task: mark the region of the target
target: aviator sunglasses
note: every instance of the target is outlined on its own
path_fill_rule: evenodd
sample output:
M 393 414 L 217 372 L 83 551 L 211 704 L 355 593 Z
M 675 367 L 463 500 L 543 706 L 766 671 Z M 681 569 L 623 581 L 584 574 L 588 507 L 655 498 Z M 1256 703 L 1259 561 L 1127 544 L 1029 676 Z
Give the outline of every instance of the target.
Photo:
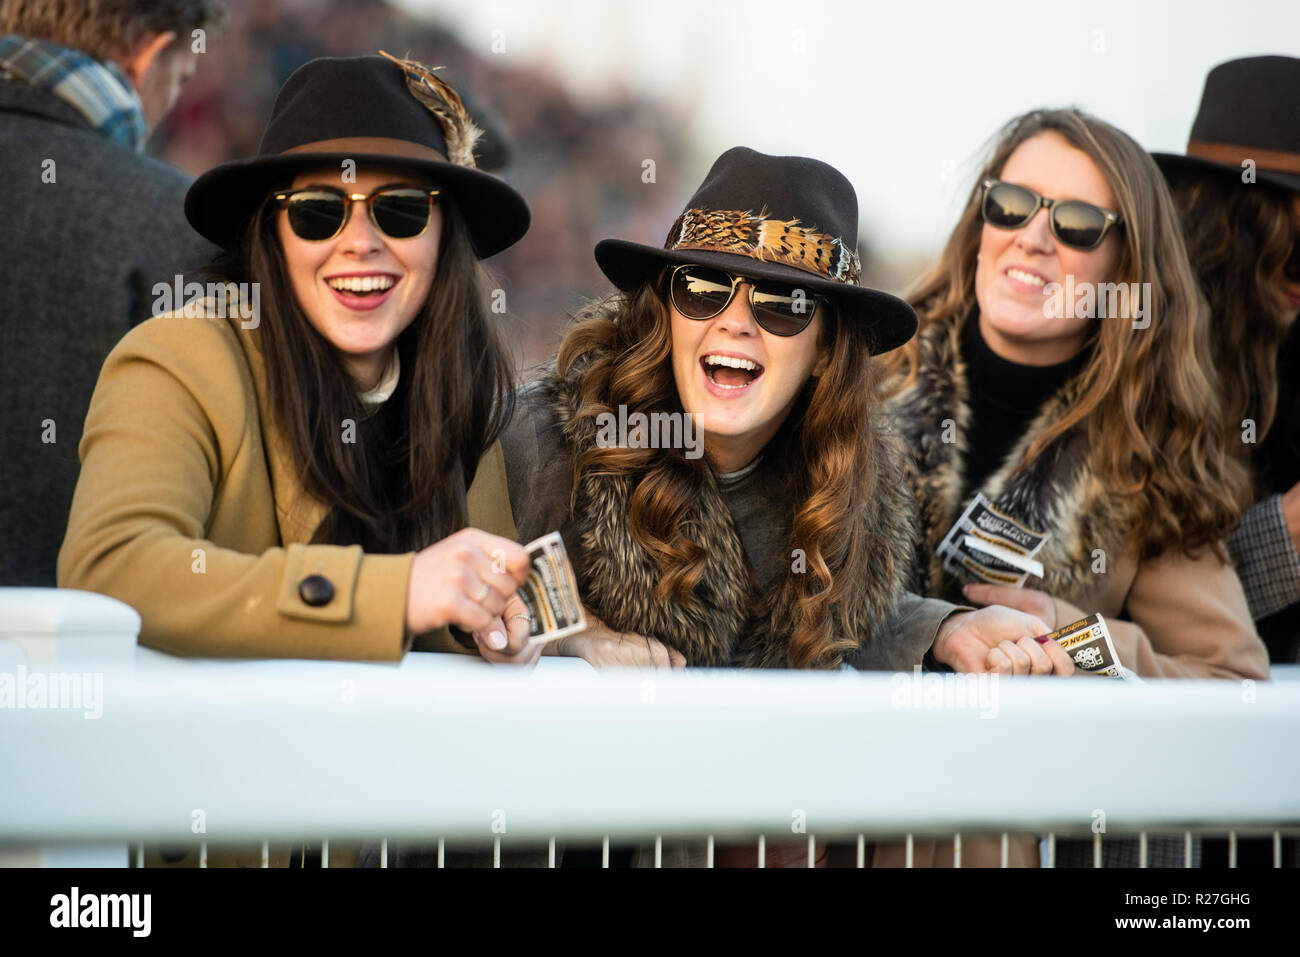
M 823 297 L 819 295 L 808 295 L 796 284 L 753 279 L 734 275 L 718 268 L 687 264 L 676 267 L 672 272 L 669 287 L 672 304 L 682 315 L 695 320 L 711 319 L 722 313 L 733 299 L 737 286 L 743 283 L 749 284 L 749 302 L 754 319 L 761 328 L 774 335 L 784 337 L 797 335 L 809 325 Z
M 1028 224 L 1040 208 L 1048 208 L 1050 230 L 1058 241 L 1069 247 L 1081 250 L 1091 250 L 1098 246 L 1112 226 L 1122 225 L 1123 221 L 1119 214 L 1085 202 L 1073 200 L 1065 201 L 1049 199 L 1026 187 L 987 178 L 983 183 L 981 210 L 984 221 L 990 225 L 1003 229 L 1019 229 Z
M 348 193 L 334 187 L 310 187 L 284 191 L 273 194 L 278 206 L 286 210 L 290 227 L 299 238 L 310 241 L 328 240 L 339 234 L 346 225 L 354 202 L 365 201 L 371 221 L 383 234 L 394 239 L 408 239 L 420 236 L 428 226 L 439 189 L 394 185 L 381 187 L 370 194 Z

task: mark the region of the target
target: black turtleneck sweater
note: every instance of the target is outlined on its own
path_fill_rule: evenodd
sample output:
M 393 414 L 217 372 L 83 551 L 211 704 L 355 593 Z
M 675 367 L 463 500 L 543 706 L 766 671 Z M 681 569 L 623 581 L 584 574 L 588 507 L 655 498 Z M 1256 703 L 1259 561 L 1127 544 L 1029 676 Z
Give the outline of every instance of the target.
M 1002 466 L 1013 448 L 1025 434 L 1046 401 L 1081 370 L 1090 355 L 1091 347 L 1086 347 L 1066 362 L 1050 366 L 1023 365 L 998 356 L 983 339 L 979 329 L 979 317 L 976 311 L 965 322 L 961 336 L 961 352 L 966 368 L 971 415 L 969 426 L 962 501 L 966 500 Z

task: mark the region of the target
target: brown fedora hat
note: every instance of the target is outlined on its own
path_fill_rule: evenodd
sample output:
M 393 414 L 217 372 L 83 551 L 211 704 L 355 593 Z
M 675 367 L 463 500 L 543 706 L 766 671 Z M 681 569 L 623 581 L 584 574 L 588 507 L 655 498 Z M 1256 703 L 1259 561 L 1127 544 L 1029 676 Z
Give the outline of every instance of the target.
M 1234 175 L 1240 179 L 1247 160 L 1254 162 L 1256 180 L 1292 193 L 1300 193 L 1300 59 L 1284 56 L 1258 56 L 1227 61 L 1213 68 L 1207 76 L 1200 104 L 1192 127 L 1186 154 L 1154 152 L 1152 156 L 1166 175 L 1188 172 L 1209 175 Z
M 855 191 L 844 175 L 824 162 L 799 156 L 770 156 L 745 147 L 734 147 L 719 157 L 672 227 L 662 248 L 615 239 L 602 240 L 594 249 L 598 266 L 618 288 L 628 293 L 654 278 L 667 264 L 704 264 L 755 278 L 794 283 L 823 295 L 848 318 L 867 327 L 875 355 L 905 344 L 917 330 L 917 316 L 909 304 L 891 294 L 860 285 L 860 265 L 856 247 L 858 207 Z

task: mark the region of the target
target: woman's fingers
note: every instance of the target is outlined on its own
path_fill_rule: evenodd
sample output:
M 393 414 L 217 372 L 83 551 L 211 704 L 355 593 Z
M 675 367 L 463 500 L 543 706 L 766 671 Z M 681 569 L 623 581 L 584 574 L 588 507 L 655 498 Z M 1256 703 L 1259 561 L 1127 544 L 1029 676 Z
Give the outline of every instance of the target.
M 1053 673 L 1059 676 L 1068 677 L 1075 673 L 1076 667 L 1070 655 L 1054 640 L 1048 640 L 1041 644 L 1041 648 L 1053 664 Z
M 1026 675 L 1030 673 L 1031 663 L 1029 656 L 1018 644 L 1009 640 L 1002 640 L 998 646 L 1012 663 L 1012 675 Z
M 517 629 L 512 634 L 504 621 L 500 618 L 495 618 L 488 626 L 472 633 L 481 656 L 495 664 L 532 665 L 539 659 L 542 649 L 540 645 L 528 647 L 528 633 L 526 628 L 521 635 Z
M 1016 644 L 1028 656 L 1030 665 L 1028 674 L 1035 675 L 1051 674 L 1054 670 L 1053 661 L 1048 656 L 1043 646 L 1038 643 L 1034 637 L 1022 637 Z
M 524 646 L 531 638 L 531 619 L 526 606 L 522 599 L 516 594 L 506 604 L 504 615 L 507 634 L 511 645 Z
M 985 659 L 985 671 L 1000 674 L 1013 674 L 1013 663 L 1001 647 L 993 647 L 988 650 Z
M 643 636 L 641 640 L 644 641 L 650 661 L 650 667 L 655 668 L 670 668 L 670 663 L 668 649 L 659 642 L 648 637 Z

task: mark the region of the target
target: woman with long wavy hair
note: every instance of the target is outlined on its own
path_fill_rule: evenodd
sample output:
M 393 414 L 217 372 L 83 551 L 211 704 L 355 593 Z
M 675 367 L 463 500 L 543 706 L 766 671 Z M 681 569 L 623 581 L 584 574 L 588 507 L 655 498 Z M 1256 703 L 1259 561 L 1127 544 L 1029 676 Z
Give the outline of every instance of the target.
M 912 516 L 896 438 L 879 420 L 871 357 L 903 344 L 915 330 L 915 314 L 904 302 L 858 284 L 856 196 L 846 178 L 827 164 L 801 157 L 775 157 L 738 147 L 723 153 L 672 228 L 663 248 L 607 239 L 596 247 L 597 262 L 622 293 L 585 309 L 568 330 L 555 361 L 520 391 L 515 418 L 503 437 L 514 517 L 522 537 L 559 528 L 569 546 L 592 627 L 550 649 L 603 665 L 910 670 L 928 656 L 961 670 L 1024 674 L 1070 673 L 1073 665 L 1056 643 L 1038 644 L 1043 622 L 1003 607 L 971 611 L 905 593 L 912 548 Z M 719 851 L 719 862 L 744 862 L 745 854 Z M 808 862 L 805 844 L 789 860 Z M 769 847 L 768 866 L 782 858 Z
M 1033 613 L 1055 628 L 1097 612 L 1105 616 L 1121 665 L 1142 676 L 1266 678 L 1268 661 L 1222 543 L 1238 520 L 1247 497 L 1246 474 L 1228 440 L 1227 413 L 1209 354 L 1208 310 L 1190 270 L 1173 201 L 1150 157 L 1124 132 L 1075 110 L 1027 112 L 1003 128 L 939 261 L 909 298 L 921 317 L 917 339 L 885 361 L 887 403 L 912 455 L 908 470 L 922 527 L 915 564 L 918 592 L 981 603 L 994 601 Z M 977 492 L 1006 517 L 1047 538 L 1035 556 L 1044 569 L 1036 588 L 997 584 L 994 564 L 953 563 L 938 553 L 943 538 Z M 1108 859 L 1118 863 L 1129 842 L 1108 842 Z
M 518 660 L 527 622 L 502 621 L 526 572 L 527 554 L 512 538 L 497 436 L 509 414 L 513 383 L 509 358 L 484 303 L 479 260 L 515 242 L 528 227 L 528 207 L 513 189 L 473 167 L 475 128 L 452 89 L 417 63 L 374 57 L 314 60 L 296 71 L 280 92 L 258 156 L 214 168 L 192 184 L 185 210 L 195 229 L 228 251 L 213 267 L 209 295 L 142 324 L 125 337 L 107 360 L 88 413 L 80 478 L 60 559 L 60 584 L 117 596 L 140 612 L 142 643 L 184 655 L 398 660 L 415 640 L 452 647 L 448 625 L 475 633 L 480 652 L 496 660 Z M 466 527 L 472 509 L 501 535 Z
M 1183 221 L 1190 260 L 1211 308 L 1211 352 L 1222 382 L 1230 424 L 1241 440 L 1234 445 L 1250 463 L 1255 502 L 1228 542 L 1257 625 L 1274 661 L 1292 663 L 1300 659 L 1300 392 L 1295 385 L 1300 364 L 1300 184 L 1300 58 L 1267 56 L 1229 61 L 1210 70 L 1185 154 L 1153 154 L 1167 177 Z

